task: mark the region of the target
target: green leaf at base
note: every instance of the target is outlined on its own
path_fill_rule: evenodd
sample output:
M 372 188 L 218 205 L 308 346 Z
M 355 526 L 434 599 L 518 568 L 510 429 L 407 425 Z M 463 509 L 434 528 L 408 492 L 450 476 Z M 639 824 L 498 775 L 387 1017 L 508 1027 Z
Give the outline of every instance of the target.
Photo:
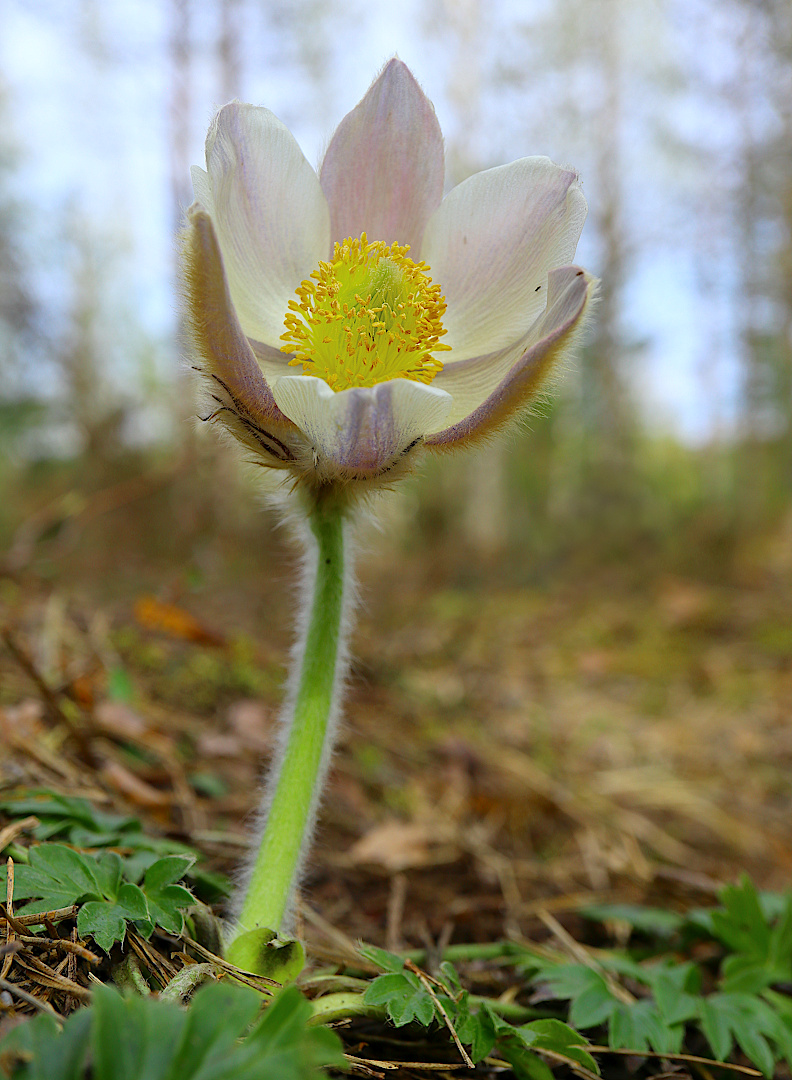
M 323 1080 L 325 1067 L 339 1067 L 346 1063 L 338 1036 L 326 1029 L 308 1028 L 311 1006 L 293 986 L 282 993 L 256 1022 L 262 999 L 256 992 L 238 985 L 214 983 L 196 992 L 189 1010 L 152 998 L 124 997 L 101 983 L 95 987 L 92 1005 L 68 1018 L 61 1033 L 50 1017 L 41 1017 L 16 1027 L 0 1043 L 0 1059 L 12 1080 L 86 1080 L 89 1074 L 92 1080 L 262 1080 L 263 1076 L 286 1080 Z

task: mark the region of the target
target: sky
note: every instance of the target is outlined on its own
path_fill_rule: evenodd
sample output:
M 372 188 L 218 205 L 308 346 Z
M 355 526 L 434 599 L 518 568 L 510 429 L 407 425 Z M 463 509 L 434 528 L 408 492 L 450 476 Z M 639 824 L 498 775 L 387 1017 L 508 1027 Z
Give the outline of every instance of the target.
M 35 263 L 34 284 L 57 329 L 68 308 L 68 227 L 87 230 L 98 245 L 107 249 L 108 360 L 122 381 L 136 379 L 129 343 L 153 340 L 161 379 L 175 371 L 174 214 L 171 188 L 168 42 L 174 5 L 163 0 L 0 0 L 0 77 L 8 88 L 10 135 L 19 152 L 19 167 L 11 182 L 28 219 L 27 242 Z M 517 27 L 520 0 L 493 0 L 483 21 L 478 0 L 438 0 L 434 5 L 408 0 L 400 6 L 378 2 L 267 4 L 245 0 L 240 27 L 241 97 L 270 107 L 293 130 L 310 162 L 317 163 L 336 122 L 357 102 L 384 62 L 395 53 L 409 64 L 436 107 L 447 141 L 476 168 L 541 152 L 579 167 L 592 208 L 597 194 L 586 182 L 586 164 L 596 150 L 583 125 L 564 120 L 570 87 L 545 71 L 527 88 L 493 81 L 492 74 L 520 64 L 524 49 Z M 621 32 L 634 35 L 626 43 L 622 197 L 632 247 L 622 306 L 625 335 L 637 346 L 628 374 L 648 422 L 698 442 L 730 425 L 739 378 L 727 303 L 734 258 L 714 241 L 719 270 L 717 287 L 704 288 L 694 220 L 698 178 L 659 156 L 652 129 L 661 118 L 687 139 L 729 140 L 730 117 L 710 111 L 685 85 L 669 91 L 661 105 L 647 78 L 644 33 L 657 31 L 639 21 Z M 187 131 L 190 163 L 202 163 L 204 130 L 220 101 L 217 4 L 194 0 L 192 104 Z M 724 67 L 729 51 L 714 34 L 707 47 L 692 54 L 691 63 Z M 599 254 L 595 230 L 586 228 L 576 260 L 597 274 Z M 577 99 L 598 92 L 582 64 Z M 662 17 L 659 24 L 670 39 L 659 50 L 679 50 L 671 21 Z M 442 25 L 451 9 L 459 33 L 451 45 Z M 315 32 L 301 37 L 296 14 L 318 21 Z M 536 0 L 536 15 L 548 5 Z

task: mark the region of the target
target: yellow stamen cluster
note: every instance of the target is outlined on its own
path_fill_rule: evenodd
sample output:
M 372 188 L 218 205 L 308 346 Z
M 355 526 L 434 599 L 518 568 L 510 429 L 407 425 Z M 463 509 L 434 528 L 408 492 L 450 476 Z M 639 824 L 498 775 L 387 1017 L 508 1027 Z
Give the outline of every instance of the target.
M 438 340 L 446 333 L 441 321 L 447 307 L 439 285 L 431 283 L 428 264 L 407 258 L 408 247 L 376 241 L 370 244 L 364 232 L 359 239 L 348 238 L 335 245 L 332 261 L 319 263 L 318 269 L 296 291 L 298 299 L 289 302 L 281 351 L 295 354 L 289 365 L 302 365 L 303 373 L 321 378 L 335 391 L 402 378 L 429 383 L 444 365 L 432 354 L 451 349 Z

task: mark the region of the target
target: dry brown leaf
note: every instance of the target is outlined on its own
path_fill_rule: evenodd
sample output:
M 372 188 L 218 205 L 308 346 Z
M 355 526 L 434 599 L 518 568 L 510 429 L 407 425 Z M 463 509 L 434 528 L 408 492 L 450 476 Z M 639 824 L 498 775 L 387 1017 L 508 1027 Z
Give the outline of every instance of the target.
M 236 735 L 210 732 L 206 732 L 199 736 L 197 745 L 199 753 L 203 758 L 236 758 L 243 753 L 243 743 Z
M 161 601 L 155 597 L 147 595 L 138 598 L 134 606 L 134 615 L 137 622 L 146 629 L 161 632 L 173 637 L 201 644 L 221 646 L 226 642 L 222 636 L 206 627 L 187 611 L 175 605 Z
M 155 788 L 123 766 L 119 762 L 107 759 L 103 764 L 101 771 L 102 778 L 120 793 L 136 805 L 154 809 L 169 806 L 172 800 L 172 796 Z
M 146 737 L 148 726 L 142 718 L 130 707 L 120 702 L 102 701 L 96 707 L 94 714 L 96 726 L 109 734 L 131 741 L 138 741 Z
M 699 583 L 676 579 L 666 579 L 659 597 L 659 605 L 667 625 L 673 628 L 694 628 L 709 612 L 712 605 L 712 594 Z
M 261 702 L 250 699 L 243 699 L 232 704 L 229 708 L 227 713 L 229 724 L 234 734 L 245 747 L 260 752 L 264 752 L 270 749 L 274 717 L 271 709 Z
M 604 649 L 589 649 L 579 654 L 577 661 L 579 673 L 587 677 L 596 679 L 607 675 L 612 671 L 614 656 L 611 651 Z
M 370 830 L 353 845 L 349 852 L 350 861 L 354 864 L 374 863 L 393 871 L 397 871 L 425 865 L 432 861 L 429 849 L 432 842 L 432 831 L 427 825 L 390 818 Z

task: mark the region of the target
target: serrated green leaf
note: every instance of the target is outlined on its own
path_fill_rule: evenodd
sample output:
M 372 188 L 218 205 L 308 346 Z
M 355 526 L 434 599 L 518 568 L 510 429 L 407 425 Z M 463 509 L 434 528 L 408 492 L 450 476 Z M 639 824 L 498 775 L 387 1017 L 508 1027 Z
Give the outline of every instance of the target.
M 124 857 L 124 875 L 127 881 L 138 884 L 143 880 L 146 871 L 154 863 L 158 860 L 159 856 L 157 852 L 150 849 L 139 848 L 132 855 Z
M 81 937 L 92 936 L 97 945 L 109 954 L 112 947 L 116 942 L 123 943 L 126 934 L 127 920 L 118 910 L 116 903 L 105 901 L 89 901 L 80 908 L 77 918 L 77 927 L 78 933 Z
M 125 882 L 117 891 L 117 900 L 89 901 L 82 905 L 77 916 L 77 931 L 81 936 L 91 935 L 98 946 L 108 953 L 115 942 L 123 943 L 128 922 L 133 921 L 148 921 L 149 913 L 145 896 L 137 886 Z
M 92 999 L 93 1024 L 92 1028 L 93 1080 L 160 1080 L 166 1075 L 187 1019 L 186 1013 L 170 1003 L 132 996 L 126 999 L 102 983 L 94 987 Z
M 363 957 L 384 970 L 390 972 L 401 972 L 404 968 L 404 958 L 374 946 L 363 944 L 358 944 L 358 951 Z
M 167 932 L 178 935 L 182 932 L 184 924 L 183 912 L 196 901 L 190 890 L 174 883 L 192 866 L 194 859 L 184 856 L 168 856 L 155 862 L 145 871 L 142 888 L 147 904 L 149 921 Z
M 123 861 L 117 853 L 110 851 L 105 851 L 96 861 L 95 873 L 103 896 L 111 901 L 117 899 L 119 889 L 121 885 L 123 870 Z
M 620 1003 L 617 1009 L 615 1009 L 610 1021 L 608 1032 L 608 1045 L 613 1049 L 632 1049 L 639 1051 L 648 1049 L 648 1041 L 645 1036 L 641 1040 L 635 1031 L 631 1012 L 625 1004 Z
M 666 909 L 627 904 L 601 904 L 587 906 L 580 913 L 585 917 L 599 922 L 616 921 L 624 921 L 635 929 L 645 933 L 665 938 L 671 936 L 681 928 L 684 922 L 684 917 Z
M 552 1072 L 547 1064 L 525 1046 L 521 1040 L 516 1038 L 499 1042 L 498 1049 L 502 1057 L 511 1065 L 516 1080 L 554 1080 Z
M 531 1047 L 536 1050 L 547 1050 L 562 1055 L 592 1071 L 599 1074 L 599 1066 L 587 1049 L 588 1039 L 569 1025 L 557 1019 L 548 1018 L 533 1021 L 514 1030 Z
M 735 1038 L 738 1044 L 750 1060 L 762 1071 L 765 1076 L 771 1077 L 774 1071 L 775 1063 L 775 1057 L 766 1038 L 759 1032 L 754 1029 L 749 1025 L 740 1025 L 735 1032 Z
M 184 855 L 169 855 L 159 859 L 148 867 L 145 873 L 143 887 L 148 895 L 154 894 L 182 880 L 195 862 L 195 857 Z
M 215 983 L 197 991 L 189 1011 L 155 998 L 124 997 L 101 983 L 95 987 L 92 1005 L 69 1018 L 61 1035 L 49 1017 L 40 1017 L 13 1030 L 0 1044 L 3 1061 L 11 1065 L 20 1050 L 29 1057 L 13 1071 L 14 1080 L 85 1080 L 85 1060 L 90 1050 L 93 1080 L 260 1080 L 264 1077 L 280 1080 L 323 1080 L 325 1067 L 341 1067 L 345 1061 L 340 1042 L 333 1031 L 307 1027 L 312 1007 L 294 987 L 278 997 L 243 1041 L 239 1041 L 260 1009 L 260 996 L 245 987 Z
M 768 963 L 752 955 L 738 954 L 729 955 L 722 964 L 720 989 L 726 993 L 742 993 L 752 995 L 759 993 L 779 979 Z
M 792 1061 L 792 1003 L 788 997 L 775 994 L 771 992 L 768 997 L 772 996 L 771 1006 L 775 1006 L 771 1010 L 774 1022 L 773 1031 L 766 1031 L 771 1037 L 779 1052 L 778 1056 L 787 1062 L 788 1067 Z
M 541 982 L 546 984 L 549 989 L 558 1000 L 575 999 L 592 987 L 596 988 L 603 984 L 602 975 L 583 964 L 561 964 L 556 966 L 541 969 L 537 977 Z
M 662 964 L 647 970 L 648 983 L 652 990 L 661 1018 L 666 1025 L 676 1025 L 695 1018 L 698 1014 L 698 995 L 687 991 L 693 989 L 698 990 L 699 979 L 698 970 L 692 963 L 673 965 Z
M 238 1038 L 258 1016 L 261 999 L 256 992 L 238 984 L 221 983 L 208 985 L 194 994 L 180 1040 L 164 1080 L 196 1080 L 212 1061 L 222 1061 L 231 1053 Z
M 387 1002 L 386 1007 L 390 1018 L 396 1027 L 401 1027 L 414 1020 L 427 1028 L 435 1018 L 435 1005 L 430 995 L 424 989 L 414 989 L 403 997 L 394 997 Z
M 618 953 L 602 954 L 598 959 L 599 965 L 606 971 L 611 974 L 633 979 L 643 984 L 646 980 L 646 970 L 643 964 L 639 963 L 630 956 Z
M 189 1080 L 262 1080 L 265 1076 L 281 1080 L 323 1080 L 325 1067 L 343 1067 L 346 1063 L 340 1041 L 334 1032 L 322 1027 L 308 1028 L 307 1024 L 312 1012 L 310 1005 L 296 987 L 291 986 L 282 991 L 266 1011 L 249 1036 L 237 1051 L 229 1069 L 205 1075 L 201 1074 Z
M 719 899 L 725 910 L 714 910 L 711 917 L 712 925 L 716 936 L 733 951 L 746 953 L 768 959 L 771 933 L 769 924 L 764 914 L 757 891 L 747 875 L 743 875 L 738 885 L 724 887 L 719 894 Z
M 492 1050 L 496 1041 L 496 1028 L 492 1015 L 486 1005 L 482 1004 L 476 1013 L 471 1014 L 468 1005 L 468 995 L 464 994 L 459 1004 L 454 1022 L 454 1026 L 460 1041 L 468 1047 L 472 1060 L 477 1063 L 487 1056 Z
M 127 881 L 119 888 L 117 902 L 118 909 L 123 912 L 126 918 L 133 920 L 145 919 L 149 917 L 149 909 L 146 897 L 140 887 Z
M 788 1044 L 785 1034 L 783 1022 L 777 1013 L 764 1001 L 752 995 L 744 994 L 717 994 L 711 996 L 709 1000 L 728 1020 L 735 1041 L 753 1062 L 767 1075 L 772 1074 L 775 1057 L 765 1036 L 769 1036 L 775 1042 L 783 1046 Z
M 569 1015 L 569 1023 L 575 1028 L 586 1028 L 600 1025 L 610 1017 L 618 1002 L 612 995 L 604 979 L 593 971 L 599 982 L 592 981 L 590 985 L 571 1001 Z
M 57 1024 L 48 1016 L 40 1016 L 20 1024 L 9 1032 L 0 1042 L 0 1059 L 7 1068 L 14 1068 L 10 1075 L 16 1080 L 83 1080 L 85 1061 L 88 1051 L 88 1034 L 91 1018 L 89 1010 L 80 1010 L 68 1019 L 60 1032 Z
M 449 962 L 445 961 L 440 964 L 440 973 L 444 976 L 447 987 L 455 991 L 462 991 L 462 986 L 458 974 L 453 964 Z
M 374 1005 L 385 1005 L 391 997 L 402 995 L 403 996 L 415 989 L 414 985 L 407 980 L 406 973 L 395 972 L 376 977 L 370 984 L 364 994 L 364 1003 Z
M 43 844 L 30 850 L 30 864 L 15 867 L 14 900 L 36 899 L 36 903 L 17 909 L 20 914 L 68 906 L 83 900 L 95 900 L 102 899 L 97 863 L 91 856 L 83 855 L 63 845 L 55 844 Z M 6 899 L 6 881 L 0 883 L 1 899 Z
M 184 926 L 184 920 L 183 911 L 189 908 L 195 901 L 191 892 L 185 888 L 178 886 L 167 886 L 154 895 L 146 891 L 150 918 L 153 923 L 167 932 L 177 935 L 181 934 Z
M 776 981 L 792 978 L 792 895 L 787 895 L 783 907 L 771 932 L 768 950 L 768 959 L 770 967 L 776 974 Z
M 699 1017 L 702 1030 L 717 1060 L 724 1061 L 729 1057 L 733 1044 L 730 1016 L 719 1005 L 718 996 L 713 994 L 710 998 L 702 999 L 699 1004 Z
M 681 1052 L 685 1032 L 684 1023 L 680 1021 L 671 1021 L 661 1014 L 655 1002 L 645 999 L 634 1003 L 630 1007 L 633 1017 L 633 1023 L 637 1030 L 644 1033 L 651 1049 L 661 1054 L 673 1054 Z M 697 999 L 692 999 L 697 1003 Z
M 639 1052 L 653 1049 L 660 1053 L 676 1053 L 681 1045 L 684 1032 L 682 1024 L 670 1024 L 664 1021 L 655 1003 L 647 998 L 628 1004 L 621 1003 L 614 1012 L 609 1028 L 609 1045 L 614 1049 L 632 1049 Z
M 367 1004 L 384 1005 L 390 1019 L 398 1027 L 415 1020 L 427 1027 L 435 1018 L 435 1005 L 431 997 L 416 981 L 409 972 L 392 972 L 375 978 L 364 994 L 364 1000 Z
M 77 847 L 97 847 L 120 843 L 122 839 L 126 846 L 132 846 L 132 834 L 142 835 L 140 821 L 136 818 L 117 815 L 95 808 L 85 799 L 53 794 L 46 790 L 33 797 L 0 801 L 0 808 L 10 817 L 36 816 L 40 823 L 34 830 L 33 834 L 38 841 L 46 840 L 54 836 L 61 836 Z

